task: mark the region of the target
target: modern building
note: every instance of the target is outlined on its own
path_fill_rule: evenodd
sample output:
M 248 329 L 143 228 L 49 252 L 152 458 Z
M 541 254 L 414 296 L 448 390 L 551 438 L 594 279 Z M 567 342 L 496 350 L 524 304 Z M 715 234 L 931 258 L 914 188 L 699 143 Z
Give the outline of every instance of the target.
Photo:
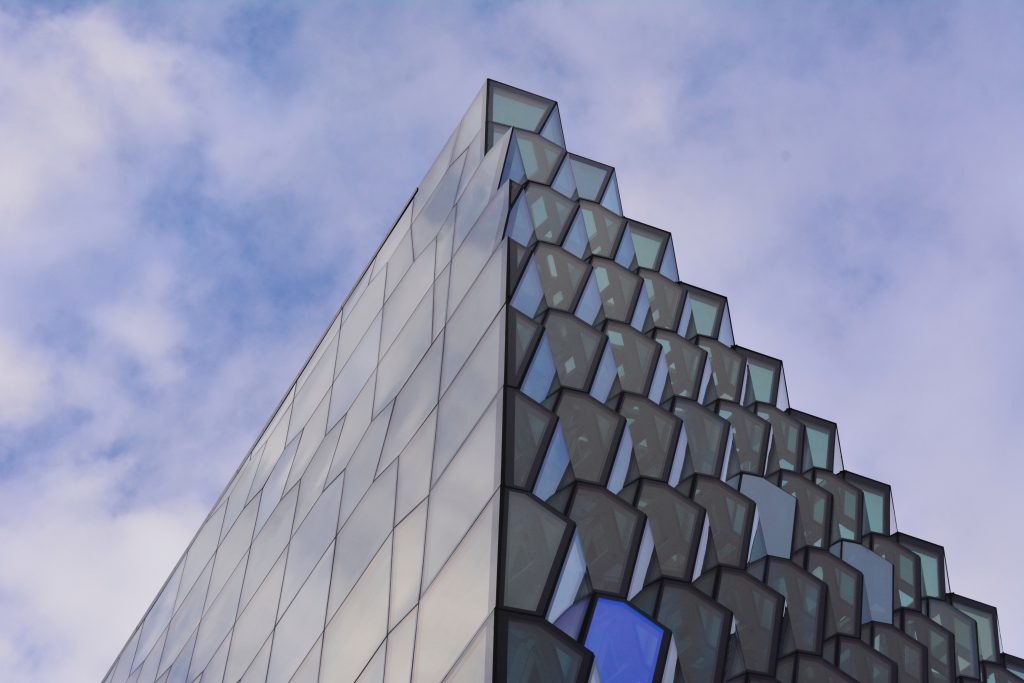
M 896 530 L 889 486 L 845 469 L 835 423 L 791 407 L 782 362 L 735 343 L 726 297 L 679 281 L 671 234 L 624 217 L 613 168 L 567 152 L 556 102 L 489 81 L 473 102 L 107 675 L 104 683 L 328 682 L 333 683 L 637 683 L 743 681 L 1024 682 L 1024 661 L 1001 652 L 996 609 L 949 591 L 942 547 Z

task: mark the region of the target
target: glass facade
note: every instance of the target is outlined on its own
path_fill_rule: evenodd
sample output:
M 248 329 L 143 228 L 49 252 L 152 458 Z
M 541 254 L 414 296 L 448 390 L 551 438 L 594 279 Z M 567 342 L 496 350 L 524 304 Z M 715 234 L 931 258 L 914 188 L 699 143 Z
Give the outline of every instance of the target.
M 104 679 L 104 683 L 338 682 L 357 683 L 634 683 L 874 681 L 1024 681 L 1022 660 L 1002 652 L 996 609 L 948 590 L 943 548 L 896 530 L 889 486 L 844 469 L 836 424 L 790 406 L 782 361 L 735 344 L 727 298 L 680 281 L 671 234 L 624 216 L 614 168 L 568 152 L 556 102 L 489 80 L 477 96 Z

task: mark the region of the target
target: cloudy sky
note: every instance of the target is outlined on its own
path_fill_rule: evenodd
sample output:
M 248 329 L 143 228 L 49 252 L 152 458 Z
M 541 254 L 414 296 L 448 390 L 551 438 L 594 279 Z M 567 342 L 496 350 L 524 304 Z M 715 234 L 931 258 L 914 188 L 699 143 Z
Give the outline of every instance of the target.
M 617 167 L 626 215 L 674 231 L 683 280 L 729 295 L 738 343 L 784 359 L 793 406 L 838 421 L 847 468 L 893 484 L 899 529 L 945 545 L 953 590 L 1000 607 L 1004 649 L 1024 655 L 1020 482 L 1024 472 L 1018 390 L 1024 381 L 1024 4 L 853 3 L 617 4 L 501 3 L 373 8 L 323 3 L 57 4 L 46 10 L 0 0 L 0 678 L 18 683 L 99 680 L 485 77 L 493 77 L 560 100 L 569 148 Z

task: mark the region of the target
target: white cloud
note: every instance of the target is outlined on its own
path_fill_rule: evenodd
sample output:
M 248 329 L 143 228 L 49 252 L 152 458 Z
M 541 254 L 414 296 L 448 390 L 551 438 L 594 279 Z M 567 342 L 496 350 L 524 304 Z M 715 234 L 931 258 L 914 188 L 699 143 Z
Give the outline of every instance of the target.
M 39 348 L 27 345 L 7 335 L 0 334 L 0 377 L 4 377 L 0 389 L 0 426 L 4 425 L 18 427 L 32 422 L 45 412 L 45 403 L 51 399 L 51 375 L 48 360 Z

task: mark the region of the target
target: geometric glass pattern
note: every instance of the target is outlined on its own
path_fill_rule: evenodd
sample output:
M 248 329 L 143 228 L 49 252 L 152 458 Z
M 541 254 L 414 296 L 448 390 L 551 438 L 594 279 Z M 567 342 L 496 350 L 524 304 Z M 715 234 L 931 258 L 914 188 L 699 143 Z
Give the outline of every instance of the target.
M 589 682 L 620 683 L 751 681 L 1024 682 L 1024 660 L 1002 652 L 996 608 L 948 591 L 943 548 L 896 529 L 890 486 L 845 469 L 836 423 L 791 407 L 782 361 L 736 344 L 726 297 L 680 281 L 671 234 L 624 216 L 614 168 L 568 152 L 556 102 L 489 80 L 479 92 L 104 679 L 104 683 L 340 682 L 351 683 Z

